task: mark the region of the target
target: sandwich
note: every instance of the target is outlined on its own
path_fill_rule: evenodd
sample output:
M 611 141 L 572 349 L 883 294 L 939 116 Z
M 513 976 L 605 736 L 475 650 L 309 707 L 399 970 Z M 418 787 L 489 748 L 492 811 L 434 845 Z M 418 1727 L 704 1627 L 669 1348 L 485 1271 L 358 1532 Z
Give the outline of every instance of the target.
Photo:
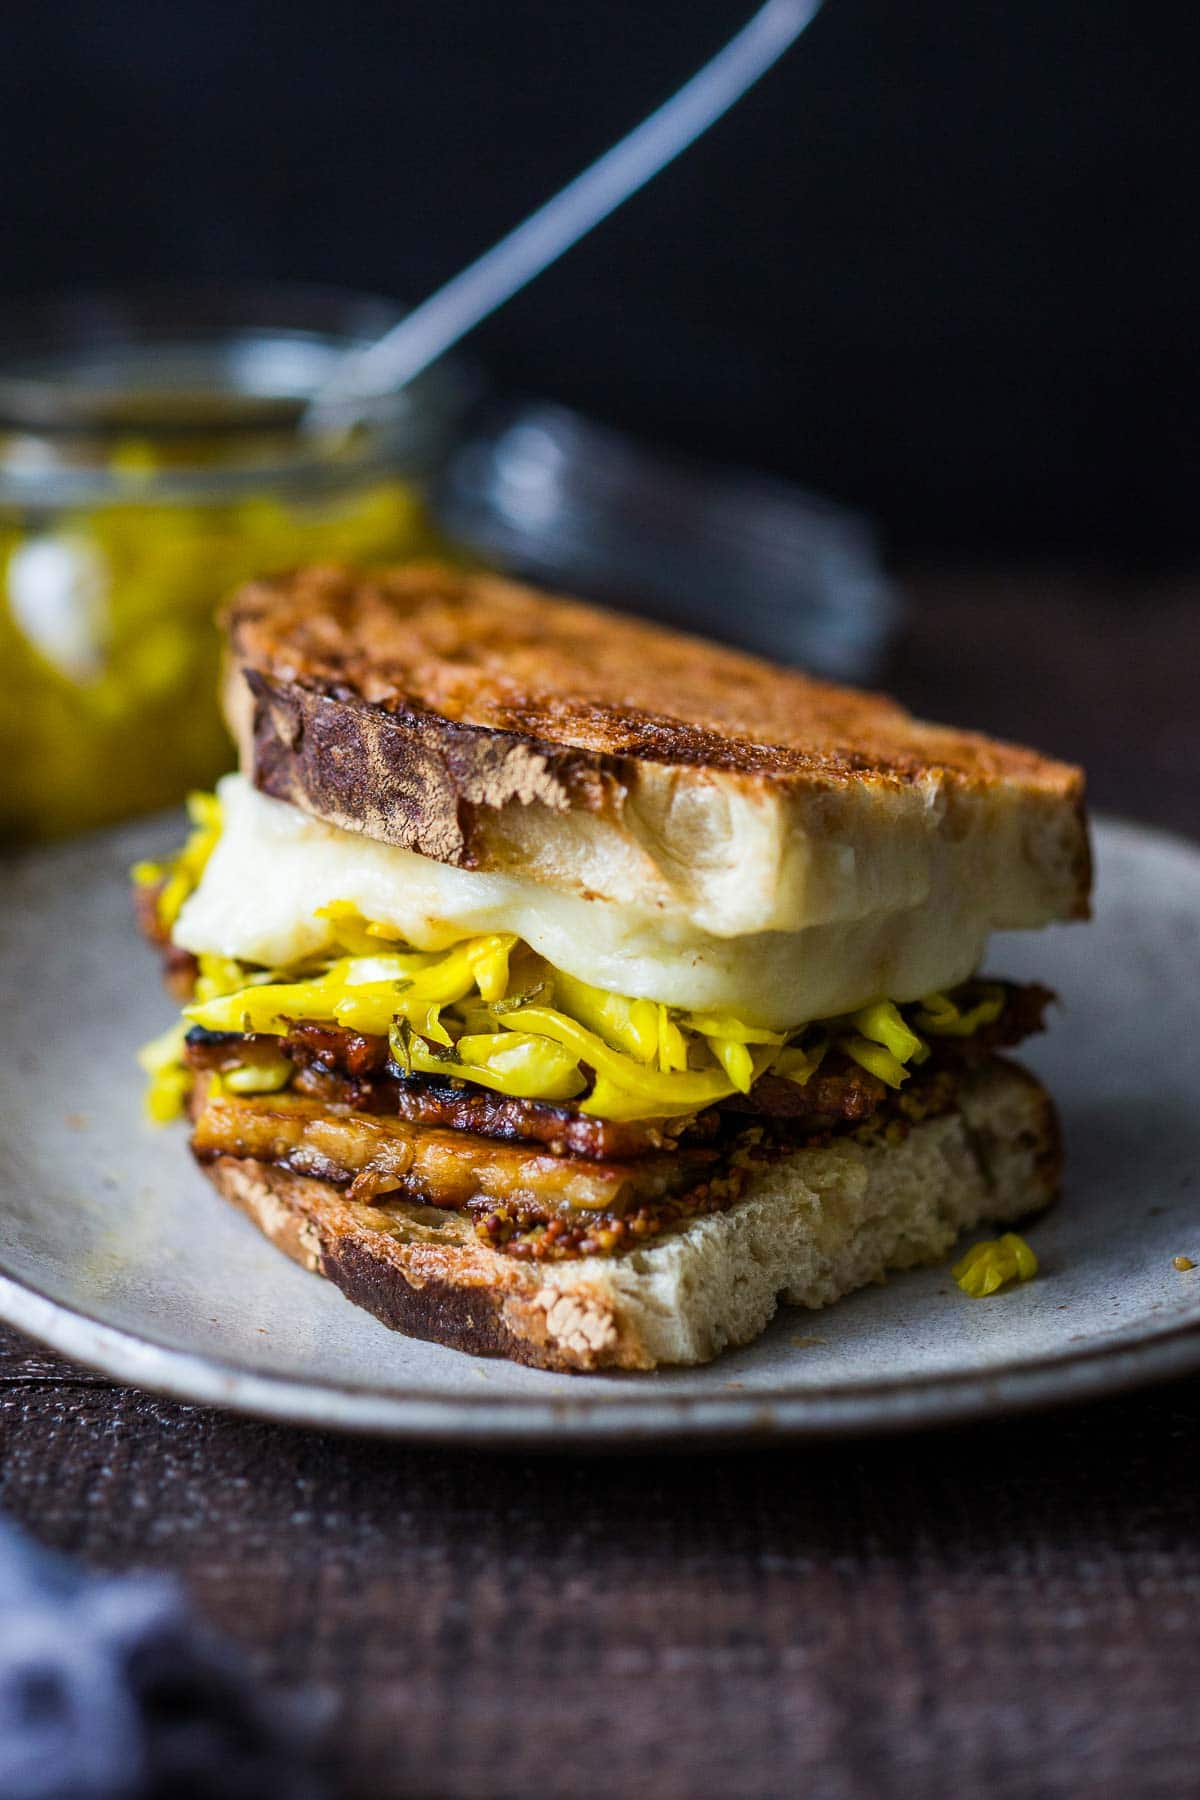
M 889 1272 L 944 1258 L 964 1229 L 1019 1220 L 1054 1199 L 1062 1163 L 1054 1107 L 1039 1081 L 1002 1053 L 1041 1027 L 1050 991 L 981 974 L 989 933 L 1087 917 L 1091 870 L 1080 771 L 1027 750 L 914 719 L 897 703 L 491 575 L 428 567 L 369 575 L 325 566 L 251 584 L 227 606 L 224 705 L 240 767 L 193 803 L 194 831 L 176 858 L 135 870 L 142 923 L 161 950 L 182 1018 L 144 1053 L 154 1113 L 189 1112 L 192 1154 L 209 1180 L 283 1249 L 399 1332 L 558 1371 L 700 1363 L 761 1334 L 779 1305 L 819 1308 Z

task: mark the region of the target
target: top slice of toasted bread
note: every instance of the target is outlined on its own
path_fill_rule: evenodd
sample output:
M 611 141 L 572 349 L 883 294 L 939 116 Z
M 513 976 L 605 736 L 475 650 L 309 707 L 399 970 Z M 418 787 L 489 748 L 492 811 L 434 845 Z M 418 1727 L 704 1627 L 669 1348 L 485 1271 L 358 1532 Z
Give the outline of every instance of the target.
M 693 921 L 724 935 L 798 927 L 922 904 L 940 883 L 935 865 L 951 852 L 960 877 L 995 889 L 995 926 L 1030 925 L 1086 913 L 1090 875 L 1080 770 L 1025 749 L 916 720 L 891 699 L 827 683 L 733 650 L 489 575 L 422 566 L 369 575 L 323 566 L 245 587 L 228 606 L 228 713 L 246 770 L 263 790 L 335 825 L 454 864 L 528 875 L 551 886 L 647 907 L 685 907 Z

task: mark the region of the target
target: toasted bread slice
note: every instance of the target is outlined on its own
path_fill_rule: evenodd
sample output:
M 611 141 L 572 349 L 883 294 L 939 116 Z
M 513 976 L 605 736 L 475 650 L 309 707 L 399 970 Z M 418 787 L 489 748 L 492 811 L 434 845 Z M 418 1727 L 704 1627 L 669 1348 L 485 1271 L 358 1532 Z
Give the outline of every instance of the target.
M 229 606 L 227 710 L 245 769 L 261 789 L 339 827 L 464 868 L 515 873 L 560 890 L 658 910 L 718 936 L 794 930 L 910 910 L 951 891 L 985 896 L 991 927 L 1023 927 L 1086 914 L 1090 871 L 1079 770 L 977 735 L 918 722 L 891 700 L 828 684 L 722 647 L 486 575 L 416 567 L 373 576 L 320 567 L 246 587 Z
M 817 1309 L 886 1273 L 945 1257 L 960 1232 L 983 1221 L 1010 1222 L 1051 1202 L 1059 1188 L 1061 1153 L 1055 1109 L 1039 1083 L 1019 1066 L 993 1058 L 963 1084 L 958 1111 L 917 1124 L 898 1145 L 863 1146 L 849 1136 L 793 1152 L 768 1167 L 731 1210 L 700 1217 L 642 1250 L 531 1266 L 481 1243 L 466 1215 L 408 1203 L 354 1204 L 339 1187 L 270 1164 L 226 1157 L 204 1166 L 211 1180 L 291 1256 L 334 1281 L 348 1297 L 401 1333 L 553 1370 L 639 1369 L 704 1362 L 761 1334 L 780 1301 Z

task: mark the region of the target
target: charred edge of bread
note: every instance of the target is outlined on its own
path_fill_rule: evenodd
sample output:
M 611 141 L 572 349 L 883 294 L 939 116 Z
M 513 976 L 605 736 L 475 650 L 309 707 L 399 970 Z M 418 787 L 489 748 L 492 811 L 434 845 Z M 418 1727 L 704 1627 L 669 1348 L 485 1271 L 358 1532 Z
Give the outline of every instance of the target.
M 597 759 L 585 753 L 495 729 L 463 725 L 414 709 L 394 713 L 363 701 L 272 681 L 252 668 L 231 671 L 231 679 L 243 678 L 252 698 L 252 713 L 239 732 L 241 760 L 263 793 L 294 804 L 336 826 L 446 862 L 468 867 L 475 861 L 478 815 L 498 812 L 511 803 L 538 804 L 557 814 L 571 810 L 602 811 L 623 785 L 620 759 Z M 237 701 L 226 708 L 237 718 Z
M 998 1058 L 973 1075 L 963 1092 L 961 1111 L 914 1127 L 901 1146 L 864 1148 L 843 1139 L 831 1148 L 802 1149 L 776 1163 L 728 1212 L 692 1222 L 630 1257 L 593 1257 L 547 1265 L 522 1263 L 480 1242 L 466 1216 L 393 1200 L 384 1208 L 352 1203 L 337 1186 L 277 1166 L 225 1157 L 203 1166 L 207 1177 L 291 1257 L 332 1281 L 345 1295 L 395 1331 L 469 1352 L 563 1372 L 651 1368 L 664 1363 L 702 1361 L 761 1334 L 782 1295 L 798 1305 L 820 1307 L 894 1269 L 942 1259 L 961 1231 L 989 1220 L 1012 1222 L 1054 1200 L 1061 1180 L 1062 1152 L 1056 1109 L 1040 1083 L 1020 1066 Z M 798 1263 L 765 1276 L 742 1238 L 757 1204 L 767 1220 L 792 1221 L 807 1206 L 819 1229 L 823 1213 L 835 1219 L 849 1151 L 852 1168 L 880 1185 L 877 1210 L 816 1255 L 808 1244 Z M 666 1264 L 681 1244 L 710 1285 L 726 1292 L 713 1317 L 704 1314 L 692 1276 L 679 1287 L 677 1332 L 663 1322 L 662 1293 L 649 1294 L 655 1263 Z M 747 1310 L 744 1291 L 757 1282 L 760 1290 Z M 921 1178 L 919 1203 L 912 1205 L 914 1170 Z
M 537 1303 L 542 1287 L 535 1272 L 479 1242 L 469 1221 L 457 1214 L 399 1203 L 374 1226 L 363 1216 L 375 1209 L 351 1205 L 335 1185 L 268 1164 L 225 1157 L 200 1165 L 207 1178 L 251 1219 L 275 1245 L 307 1269 L 328 1278 L 345 1297 L 399 1333 L 484 1357 L 499 1357 L 548 1370 L 601 1367 L 600 1353 L 613 1347 L 611 1320 L 597 1317 L 585 1354 L 555 1344 L 547 1323 L 553 1306 Z M 622 1367 L 621 1359 L 604 1357 L 605 1362 Z

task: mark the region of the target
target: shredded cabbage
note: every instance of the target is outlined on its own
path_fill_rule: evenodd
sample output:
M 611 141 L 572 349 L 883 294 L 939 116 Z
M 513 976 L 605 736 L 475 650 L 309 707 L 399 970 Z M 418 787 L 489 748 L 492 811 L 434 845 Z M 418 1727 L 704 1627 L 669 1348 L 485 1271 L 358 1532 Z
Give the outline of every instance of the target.
M 1008 1286 L 1030 1280 L 1038 1271 L 1038 1260 L 1032 1249 L 1022 1237 L 1010 1232 L 995 1240 L 981 1242 L 972 1247 L 953 1268 L 953 1276 L 960 1288 L 971 1297 L 985 1297 Z
M 186 806 L 193 827 L 183 847 L 174 857 L 163 863 L 144 861 L 135 864 L 131 875 L 138 886 L 162 885 L 155 905 L 160 926 L 167 932 L 171 930 L 186 900 L 198 884 L 220 836 L 222 827 L 221 804 L 217 796 L 210 792 L 193 792 L 187 796 Z
M 922 1031 L 933 1035 L 970 1036 L 982 1026 L 992 1023 L 999 1017 L 1004 1005 L 1004 991 L 995 984 L 968 984 L 969 991 L 980 996 L 976 1003 L 963 1009 L 953 996 L 937 993 L 925 996 L 916 1015 L 916 1022 Z
M 837 1045 L 857 1063 L 893 1089 L 899 1089 L 908 1076 L 908 1071 L 900 1060 L 890 1049 L 860 1034 L 850 1034 L 836 1038 Z
M 511 934 L 476 935 L 438 952 L 414 952 L 387 927 L 362 917 L 349 902 L 323 907 L 341 955 L 287 970 L 252 969 L 225 958 L 201 956 L 194 1002 L 185 1009 L 184 1023 L 143 1051 L 155 1116 L 168 1117 L 182 1105 L 189 1078 L 183 1067 L 182 1035 L 190 1024 L 223 1032 L 283 1035 L 292 1021 L 324 1021 L 367 1035 L 388 1036 L 393 1060 L 404 1069 L 470 1083 L 519 1098 L 577 1102 L 582 1113 L 615 1120 L 684 1116 L 752 1087 L 766 1072 L 804 1085 L 833 1046 L 894 1089 L 930 1054 L 923 1034 L 964 1036 L 995 1019 L 1004 1006 L 1003 990 L 972 985 L 964 996 L 931 994 L 906 1017 L 892 1001 L 880 1000 L 842 1018 L 775 1032 L 725 1014 L 690 1013 L 650 1000 L 609 993 L 553 967 Z M 220 808 L 214 796 L 192 796 L 193 831 L 181 853 L 167 865 L 141 865 L 134 878 L 164 882 L 159 918 L 172 920 L 199 877 L 220 831 Z M 267 1092 L 286 1085 L 292 1065 L 282 1058 L 225 1072 L 223 1082 L 233 1092 Z
M 180 1021 L 138 1050 L 138 1062 L 148 1078 L 144 1094 L 144 1108 L 149 1119 L 156 1123 L 165 1123 L 179 1116 L 183 1109 L 191 1079 L 190 1074 L 183 1062 L 186 1021 Z
M 294 1073 L 294 1066 L 286 1057 L 278 1056 L 267 1063 L 242 1065 L 227 1071 L 221 1077 L 224 1089 L 232 1093 L 244 1095 L 279 1091 L 286 1086 Z
M 395 934 L 387 928 L 377 924 L 363 922 L 354 904 L 347 902 L 336 902 L 317 909 L 314 916 L 329 921 L 333 926 L 335 939 L 339 947 L 352 956 L 371 955 L 380 950 L 384 941 L 395 941 Z
M 806 1048 L 791 1046 L 780 1051 L 771 1064 L 771 1073 L 794 1082 L 801 1086 L 805 1086 L 821 1063 L 829 1048 L 829 1039 L 818 1040 Z
M 679 1061 L 674 1037 L 666 1008 L 648 1000 L 632 1000 L 594 987 L 557 969 L 554 974 L 553 991 L 560 1009 L 593 1032 L 614 1050 L 627 1053 L 643 1064 L 649 1064 L 659 1057 L 659 1067 L 686 1067 L 686 1051 Z
M 858 1010 L 850 1016 L 850 1022 L 862 1037 L 885 1048 L 900 1065 L 910 1060 L 922 1060 L 928 1054 L 926 1046 L 907 1024 L 894 1004 L 884 1001 Z
M 575 1098 L 587 1084 L 575 1057 L 544 1036 L 525 1033 L 464 1034 L 453 1047 L 452 1056 L 440 1056 L 421 1035 L 392 1026 L 389 1038 L 393 1059 L 406 1070 L 465 1080 L 511 1096 L 557 1102 Z

